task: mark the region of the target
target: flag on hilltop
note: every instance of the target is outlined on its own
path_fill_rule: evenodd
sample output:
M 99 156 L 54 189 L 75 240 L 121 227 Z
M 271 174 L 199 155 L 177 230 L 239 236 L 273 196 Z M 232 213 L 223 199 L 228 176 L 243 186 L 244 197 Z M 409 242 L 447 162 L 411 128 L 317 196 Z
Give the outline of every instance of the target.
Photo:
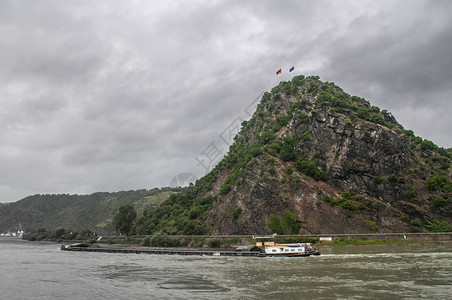
M 290 68 L 289 72 L 295 71 L 294 70 L 294 66 L 291 68 Z
M 282 73 L 282 71 L 280 68 L 276 73 L 276 75 L 278 75 Z

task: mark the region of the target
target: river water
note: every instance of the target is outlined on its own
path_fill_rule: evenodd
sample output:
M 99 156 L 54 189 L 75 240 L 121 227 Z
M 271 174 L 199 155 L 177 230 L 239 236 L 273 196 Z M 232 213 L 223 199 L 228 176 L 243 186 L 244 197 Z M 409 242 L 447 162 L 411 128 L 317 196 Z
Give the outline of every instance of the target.
M 452 299 L 452 244 L 396 246 L 361 246 L 324 248 L 321 256 L 294 258 L 215 257 L 134 254 L 118 254 L 60 251 L 58 244 L 41 242 L 29 242 L 14 238 L 0 238 L 0 299 L 178 299 L 182 298 L 191 299 Z

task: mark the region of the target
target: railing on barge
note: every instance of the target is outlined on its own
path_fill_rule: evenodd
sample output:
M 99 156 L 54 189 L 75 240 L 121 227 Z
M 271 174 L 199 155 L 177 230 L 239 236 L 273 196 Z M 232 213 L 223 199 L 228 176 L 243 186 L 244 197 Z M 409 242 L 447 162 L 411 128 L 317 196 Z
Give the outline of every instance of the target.
M 216 251 L 198 250 L 176 249 L 158 249 L 136 248 L 106 248 L 98 247 L 100 248 L 92 247 L 73 247 L 62 245 L 60 250 L 71 251 L 98 252 L 107 253 L 118 253 L 141 254 L 154 254 L 177 255 L 184 255 L 213 256 L 242 256 L 253 257 L 257 256 L 261 253 L 257 251 Z

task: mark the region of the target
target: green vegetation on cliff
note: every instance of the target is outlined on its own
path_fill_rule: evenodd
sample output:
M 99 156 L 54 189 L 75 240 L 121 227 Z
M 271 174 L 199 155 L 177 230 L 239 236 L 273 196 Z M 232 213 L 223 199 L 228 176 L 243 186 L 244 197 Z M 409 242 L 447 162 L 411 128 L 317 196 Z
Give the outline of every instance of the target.
M 267 223 L 268 228 L 277 234 L 283 235 L 284 234 L 298 234 L 299 231 L 302 225 L 300 220 L 293 216 L 292 212 L 286 209 L 283 214 L 283 218 L 281 219 L 277 218 L 274 214 L 270 214 Z

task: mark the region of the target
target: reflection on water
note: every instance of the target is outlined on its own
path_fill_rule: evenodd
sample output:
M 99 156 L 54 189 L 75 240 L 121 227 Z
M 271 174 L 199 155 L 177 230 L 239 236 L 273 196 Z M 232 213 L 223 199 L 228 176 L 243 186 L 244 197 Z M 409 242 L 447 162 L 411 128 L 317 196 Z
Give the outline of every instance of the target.
M 321 256 L 294 258 L 200 257 L 90 253 L 59 252 L 57 245 L 49 243 L 33 243 L 16 240 L 0 239 L 0 255 L 1 259 L 0 288 L 4 299 L 92 298 L 99 299 L 172 299 L 176 298 L 199 299 L 299 299 L 303 298 L 322 299 L 367 299 L 371 298 L 386 299 L 412 298 L 421 299 L 449 299 L 452 294 L 452 250 L 450 245 L 408 246 L 379 246 L 324 248 Z

